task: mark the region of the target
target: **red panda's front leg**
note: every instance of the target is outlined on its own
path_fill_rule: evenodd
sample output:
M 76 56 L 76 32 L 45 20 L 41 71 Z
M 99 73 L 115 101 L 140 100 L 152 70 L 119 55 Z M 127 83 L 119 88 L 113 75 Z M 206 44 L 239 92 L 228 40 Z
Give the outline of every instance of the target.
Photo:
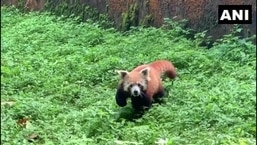
M 144 106 L 148 107 L 149 109 L 152 105 L 152 101 L 151 97 L 147 97 L 149 96 L 145 97 L 144 102 Z
M 116 98 L 116 103 L 121 107 L 123 107 L 127 105 L 127 99 L 130 94 L 128 92 L 124 91 L 122 87 L 118 87 L 117 90 L 115 98 Z
M 152 102 L 150 98 L 145 94 L 142 94 L 142 97 L 132 97 L 131 99 L 132 103 L 132 107 L 137 111 L 140 111 L 141 110 L 145 107 L 150 108 L 152 104 Z

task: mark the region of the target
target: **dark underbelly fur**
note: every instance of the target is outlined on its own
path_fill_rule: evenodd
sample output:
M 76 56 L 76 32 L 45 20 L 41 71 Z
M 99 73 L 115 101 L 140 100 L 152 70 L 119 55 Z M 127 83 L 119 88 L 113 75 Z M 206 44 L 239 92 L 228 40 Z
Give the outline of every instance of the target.
M 116 102 L 119 106 L 123 107 L 127 105 L 127 99 L 131 98 L 131 100 L 132 106 L 135 112 L 134 111 L 134 116 L 135 118 L 139 118 L 145 113 L 143 112 L 147 111 L 150 107 L 151 109 L 152 103 L 163 103 L 163 98 L 168 92 L 168 90 L 164 89 L 160 91 L 153 96 L 154 99 L 153 102 L 146 96 L 145 92 L 142 93 L 142 97 L 132 97 L 129 92 L 125 92 L 122 88 L 122 86 L 120 86 L 117 88 L 116 97 Z
M 152 103 L 158 103 L 162 103 L 163 101 L 163 97 L 166 95 L 166 91 L 163 90 L 157 93 L 153 96 L 154 100 L 155 101 L 151 102 L 151 101 L 145 94 L 145 93 L 146 92 L 142 93 L 142 97 L 131 97 L 132 105 L 132 106 L 135 110 L 136 111 L 141 111 L 145 109 L 145 108 L 148 109 L 152 106 Z

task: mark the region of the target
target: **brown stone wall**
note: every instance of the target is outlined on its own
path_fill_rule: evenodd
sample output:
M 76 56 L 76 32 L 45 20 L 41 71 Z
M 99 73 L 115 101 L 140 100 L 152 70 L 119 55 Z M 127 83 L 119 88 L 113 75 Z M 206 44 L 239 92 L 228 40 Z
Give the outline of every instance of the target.
M 129 8 L 128 6 L 136 3 L 140 6 L 139 11 L 138 20 L 144 20 L 148 14 L 152 17 L 151 25 L 159 27 L 163 24 L 163 18 L 172 18 L 175 16 L 179 19 L 187 19 L 189 23 L 189 27 L 195 30 L 199 31 L 208 30 L 207 33 L 208 35 L 212 35 L 214 39 L 218 38 L 227 33 L 233 28 L 233 25 L 222 24 L 217 24 L 218 16 L 217 18 L 218 10 L 218 5 L 231 5 L 235 4 L 236 5 L 245 4 L 252 5 L 253 13 L 253 23 L 250 25 L 242 25 L 244 29 L 244 32 L 242 32 L 242 36 L 248 36 L 256 33 L 256 0 L 143 0 L 145 1 L 139 0 L 133 0 L 135 1 L 127 0 L 122 1 L 118 0 L 109 0 L 108 2 L 110 6 L 108 12 L 113 19 L 117 27 L 120 27 L 122 18 L 121 13 L 123 12 L 127 12 Z M 147 4 L 142 4 L 142 2 L 145 3 Z M 249 29 L 250 31 L 246 30 Z
M 34 10 L 39 11 L 44 9 L 45 0 L 25 0 L 25 4 L 24 8 L 27 10 Z
M 246 36 L 256 34 L 256 0 L 59 0 L 53 1 L 49 0 L 25 0 L 25 8 L 29 10 L 40 10 L 44 9 L 45 1 L 51 1 L 52 7 L 56 7 L 65 1 L 65 3 L 72 5 L 76 3 L 86 4 L 97 9 L 99 12 L 108 14 L 118 29 L 127 29 L 123 27 L 128 27 L 132 25 L 150 25 L 154 26 L 159 27 L 163 24 L 163 18 L 172 18 L 175 16 L 179 19 L 188 19 L 188 27 L 198 31 L 208 30 L 208 34 L 212 35 L 216 39 L 229 32 L 234 25 L 224 25 L 217 24 L 218 5 L 225 4 L 247 4 L 252 5 L 253 13 L 253 23 L 250 25 L 243 25 L 244 31 L 241 36 Z M 9 5 L 12 4 L 16 6 L 18 5 L 18 0 L 1 0 L 1 5 L 5 4 Z M 251 31 L 247 31 L 248 28 Z
M 18 7 L 18 0 L 1 0 L 1 7 L 2 5 L 13 6 L 11 5 Z

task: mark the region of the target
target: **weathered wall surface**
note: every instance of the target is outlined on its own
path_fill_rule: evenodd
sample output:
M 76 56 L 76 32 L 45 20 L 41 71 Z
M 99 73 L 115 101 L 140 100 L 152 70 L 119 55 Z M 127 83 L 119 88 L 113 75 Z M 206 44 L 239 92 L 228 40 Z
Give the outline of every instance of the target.
M 227 5 L 225 4 L 231 5 L 233 4 L 238 5 L 242 4 L 247 5 L 252 5 L 253 13 L 253 23 L 250 25 L 241 25 L 245 28 L 243 33 L 242 31 L 242 36 L 248 36 L 256 33 L 256 0 L 142 0 L 122 0 L 124 1 L 116 0 L 108 0 L 109 8 L 108 12 L 110 16 L 114 19 L 115 24 L 118 28 L 122 26 L 122 18 L 124 23 L 125 17 L 122 17 L 122 13 L 127 13 L 131 12 L 130 6 L 136 4 L 138 7 L 138 12 L 135 13 L 136 16 L 137 14 L 138 24 L 143 24 L 141 23 L 146 22 L 149 24 L 157 27 L 161 26 L 163 22 L 163 18 L 171 18 L 175 16 L 179 19 L 187 19 L 189 22 L 189 27 L 195 30 L 199 31 L 208 30 L 208 34 L 213 36 L 215 39 L 229 32 L 234 25 L 222 24 L 217 24 L 218 16 L 217 17 L 218 11 L 218 5 Z
M 189 23 L 188 22 L 188 27 L 198 31 L 208 30 L 208 34 L 213 36 L 214 39 L 218 38 L 230 31 L 233 25 L 217 24 L 218 5 L 225 4 L 237 4 L 252 5 L 253 13 L 253 23 L 248 25 L 242 25 L 244 29 L 244 32 L 242 32 L 242 36 L 248 36 L 256 33 L 256 0 L 54 0 L 56 1 L 48 0 L 25 0 L 24 5 L 25 9 L 36 10 L 43 10 L 44 8 L 49 9 L 52 11 L 60 6 L 64 8 L 69 8 L 85 4 L 92 7 L 97 9 L 101 13 L 107 13 L 110 17 L 114 23 L 115 27 L 122 30 L 127 30 L 130 26 L 145 25 L 149 25 L 159 27 L 163 24 L 163 18 L 172 18 L 175 16 L 179 19 L 187 19 Z M 16 6 L 18 5 L 18 0 L 2 0 L 1 5 L 5 4 L 9 5 L 12 4 Z
M 1 0 L 1 6 L 4 5 L 9 5 L 7 6 L 12 5 L 13 5 L 17 7 L 18 5 L 18 0 Z

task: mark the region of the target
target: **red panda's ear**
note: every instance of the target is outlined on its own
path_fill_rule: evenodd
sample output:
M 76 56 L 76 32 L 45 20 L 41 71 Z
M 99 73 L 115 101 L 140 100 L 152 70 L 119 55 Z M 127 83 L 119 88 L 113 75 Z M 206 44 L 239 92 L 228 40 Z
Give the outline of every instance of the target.
M 119 70 L 117 71 L 121 79 L 122 79 L 129 73 L 127 71 Z
M 151 68 L 147 67 L 143 69 L 139 72 L 146 78 L 147 78 L 148 81 L 149 79 L 149 75 L 150 69 Z

